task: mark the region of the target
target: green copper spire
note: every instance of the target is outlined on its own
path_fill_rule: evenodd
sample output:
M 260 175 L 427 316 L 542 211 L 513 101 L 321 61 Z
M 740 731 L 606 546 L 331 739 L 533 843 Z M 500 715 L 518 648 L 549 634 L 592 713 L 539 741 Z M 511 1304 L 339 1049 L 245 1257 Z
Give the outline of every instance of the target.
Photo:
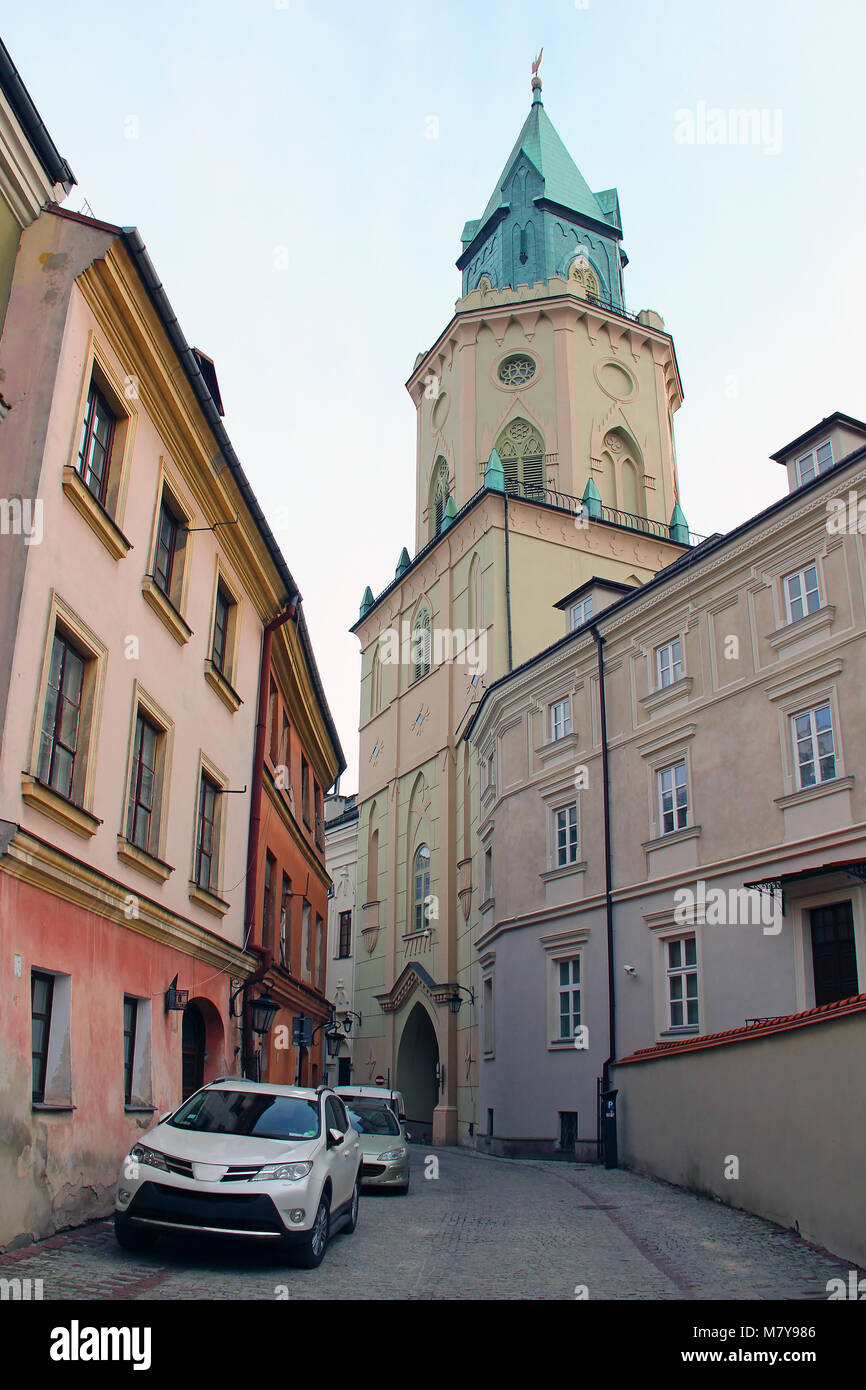
M 689 545 L 689 528 L 684 514 L 678 502 L 673 509 L 670 521 L 670 530 L 671 540 L 677 543 L 685 545 Z
M 365 589 L 362 599 L 359 618 L 363 618 L 370 610 L 373 606 L 374 602 L 374 597 L 369 584 Z
M 481 218 L 466 223 L 462 236 L 463 251 L 456 265 L 463 271 L 463 293 L 468 295 L 485 275 L 495 290 L 548 281 L 553 276 L 566 277 L 576 254 L 585 253 L 596 278 L 600 298 L 622 308 L 621 271 L 627 260 L 619 245 L 622 235 L 616 189 L 593 193 L 546 113 L 542 99 L 536 60 L 533 66 L 532 105 Z
M 602 500 L 597 485 L 591 476 L 587 481 L 582 498 L 583 508 L 583 514 L 591 519 L 600 519 L 602 514 Z
M 452 495 L 449 495 L 444 508 L 440 525 L 440 534 L 446 530 L 452 525 L 457 513 L 457 509 Z
M 493 448 L 485 468 L 484 479 L 484 486 L 489 489 L 505 492 L 505 478 L 503 465 L 497 450 Z
M 411 562 L 407 549 L 404 547 L 401 552 L 395 573 L 395 578 L 399 578 L 409 569 Z

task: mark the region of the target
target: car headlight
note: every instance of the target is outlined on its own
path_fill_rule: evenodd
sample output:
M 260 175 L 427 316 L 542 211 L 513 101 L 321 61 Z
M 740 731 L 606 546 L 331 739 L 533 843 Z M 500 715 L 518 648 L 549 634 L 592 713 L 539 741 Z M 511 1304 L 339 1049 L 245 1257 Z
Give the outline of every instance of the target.
M 381 1161 L 393 1161 L 401 1159 L 406 1156 L 407 1151 L 403 1146 L 383 1153 L 377 1156 Z
M 162 1153 L 151 1149 L 141 1144 L 135 1144 L 130 1152 L 127 1160 L 139 1164 L 144 1164 L 164 1171 L 168 1171 L 166 1159 Z
M 267 1181 L 280 1180 L 299 1181 L 308 1176 L 313 1166 L 311 1161 L 303 1161 L 284 1164 L 265 1165 L 251 1180 L 256 1181 Z

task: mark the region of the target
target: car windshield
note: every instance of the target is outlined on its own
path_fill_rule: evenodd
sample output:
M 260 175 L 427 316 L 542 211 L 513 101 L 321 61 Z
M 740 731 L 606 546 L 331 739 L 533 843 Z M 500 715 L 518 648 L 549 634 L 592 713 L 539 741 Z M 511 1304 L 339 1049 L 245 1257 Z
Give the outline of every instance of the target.
M 318 1105 L 314 1102 L 303 1098 L 258 1092 L 217 1090 L 200 1092 L 182 1105 L 168 1123 L 173 1127 L 187 1130 L 282 1140 L 316 1138 L 319 1133 Z
M 352 1105 L 347 1102 L 347 1107 L 353 1128 L 360 1134 L 383 1136 L 399 1135 L 401 1131 L 398 1123 L 393 1113 L 386 1107 L 382 1106 L 358 1104 Z

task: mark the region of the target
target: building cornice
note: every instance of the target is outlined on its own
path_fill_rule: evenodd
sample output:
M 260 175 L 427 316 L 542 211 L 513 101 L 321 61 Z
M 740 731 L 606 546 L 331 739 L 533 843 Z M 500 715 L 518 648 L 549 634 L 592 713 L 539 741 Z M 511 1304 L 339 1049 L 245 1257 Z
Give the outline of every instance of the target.
M 214 968 L 243 978 L 259 966 L 258 958 L 228 940 L 173 912 L 48 843 L 18 827 L 12 837 L 0 862 L 0 871 L 82 909 L 145 937 L 158 945 L 182 952 Z

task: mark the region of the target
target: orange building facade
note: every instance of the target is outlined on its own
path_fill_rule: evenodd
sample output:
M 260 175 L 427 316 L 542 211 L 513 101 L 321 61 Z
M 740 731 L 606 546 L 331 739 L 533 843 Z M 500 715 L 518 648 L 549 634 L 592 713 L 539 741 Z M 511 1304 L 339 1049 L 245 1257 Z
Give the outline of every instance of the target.
M 287 621 L 274 630 L 272 647 L 263 654 L 262 685 L 267 693 L 266 705 L 260 692 L 260 715 L 264 715 L 259 772 L 261 784 L 257 845 L 251 845 L 251 872 L 255 879 L 254 946 L 262 955 L 261 984 L 280 1009 L 249 1073 L 279 1083 L 318 1085 L 326 1080 L 325 1030 L 333 1012 L 325 993 L 328 902 L 331 881 L 325 866 L 324 796 L 346 765 L 323 693 L 302 618 L 299 623 Z M 295 1019 L 311 1020 L 305 1027 L 313 1030 L 311 1046 L 295 1045 L 292 1026 Z

